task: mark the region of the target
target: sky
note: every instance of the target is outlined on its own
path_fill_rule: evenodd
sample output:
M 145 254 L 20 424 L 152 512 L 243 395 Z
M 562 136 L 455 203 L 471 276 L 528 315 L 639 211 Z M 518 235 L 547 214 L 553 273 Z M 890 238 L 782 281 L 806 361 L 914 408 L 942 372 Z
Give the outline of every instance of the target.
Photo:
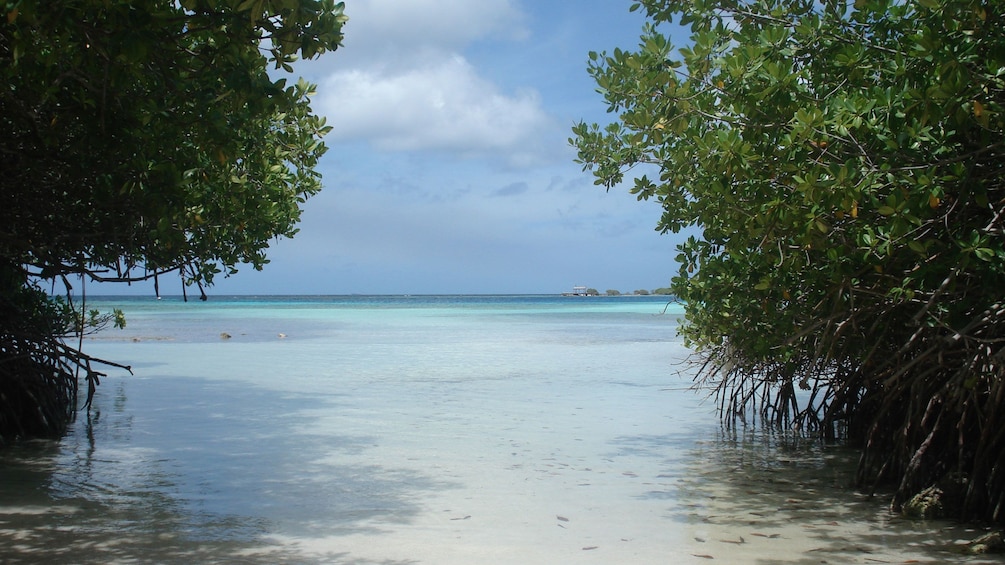
M 334 129 L 324 140 L 329 149 L 319 165 L 325 189 L 306 203 L 298 236 L 273 243 L 268 253 L 271 262 L 261 273 L 245 266 L 239 274 L 216 281 L 211 294 L 428 294 L 561 293 L 577 285 L 626 292 L 667 286 L 676 269 L 676 237 L 654 231 L 662 210 L 657 202 L 637 201 L 624 186 L 607 191 L 576 163 L 569 141 L 572 126 L 580 121 L 605 123 L 613 119 L 587 70 L 588 52 L 636 47 L 645 18 L 640 12 L 629 13 L 630 0 L 346 0 L 345 46 L 314 61 L 299 62 L 296 72 L 319 86 L 311 105 Z M 172 281 L 161 281 L 163 294 L 181 294 Z

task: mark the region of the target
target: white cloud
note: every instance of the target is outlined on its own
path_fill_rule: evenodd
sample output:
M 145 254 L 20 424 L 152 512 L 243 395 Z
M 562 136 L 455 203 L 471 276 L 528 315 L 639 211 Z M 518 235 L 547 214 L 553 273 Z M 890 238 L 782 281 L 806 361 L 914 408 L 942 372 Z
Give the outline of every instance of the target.
M 321 85 L 314 107 L 326 116 L 333 127 L 330 141 L 366 139 L 378 149 L 396 151 L 425 150 L 445 150 L 466 154 L 505 154 L 511 163 L 531 162 L 541 150 L 540 143 L 544 134 L 553 127 L 550 119 L 544 111 L 538 94 L 530 89 L 507 95 L 485 79 L 459 54 L 429 60 L 424 66 L 388 73 L 360 68 L 332 74 Z
M 508 42 L 521 40 L 527 35 L 526 18 L 515 0 L 359 0 L 347 4 L 346 45 L 330 57 L 303 63 L 298 69 L 319 85 L 313 104 L 315 111 L 327 117 L 333 128 L 328 143 L 363 141 L 379 151 L 440 151 L 462 157 L 489 156 L 508 165 L 522 167 L 556 159 L 566 159 L 566 126 L 557 124 L 544 109 L 539 92 L 531 87 L 502 87 L 485 77 L 489 74 L 473 65 L 463 51 L 474 42 L 490 42 L 490 49 L 506 49 Z

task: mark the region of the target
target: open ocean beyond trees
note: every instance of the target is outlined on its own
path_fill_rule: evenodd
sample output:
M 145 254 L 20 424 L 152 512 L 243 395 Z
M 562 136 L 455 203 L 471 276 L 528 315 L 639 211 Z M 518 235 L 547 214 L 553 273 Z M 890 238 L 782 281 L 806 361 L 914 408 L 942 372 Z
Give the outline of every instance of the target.
M 213 297 L 205 303 L 172 297 L 93 298 L 87 307 L 125 310 L 127 329 L 108 329 L 84 340 L 85 352 L 131 366 L 134 374 L 109 367 L 89 413 L 81 411 L 64 440 L 31 442 L 0 452 L 0 563 L 147 563 L 550 564 L 750 563 L 999 562 L 959 555 L 953 547 L 982 533 L 945 523 L 912 522 L 887 515 L 885 497 L 868 497 L 851 488 L 855 452 L 783 435 L 723 432 L 708 394 L 691 390 L 693 370 L 676 330 L 681 309 L 663 297 L 455 296 Z

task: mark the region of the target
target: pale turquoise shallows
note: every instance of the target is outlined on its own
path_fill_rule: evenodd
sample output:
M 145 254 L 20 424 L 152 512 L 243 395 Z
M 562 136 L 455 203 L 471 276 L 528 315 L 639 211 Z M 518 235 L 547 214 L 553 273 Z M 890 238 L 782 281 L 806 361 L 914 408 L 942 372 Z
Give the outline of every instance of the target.
M 663 297 L 418 296 L 414 297 L 214 297 L 206 303 L 144 297 L 92 301 L 99 309 L 124 308 L 128 329 L 107 330 L 85 341 L 88 353 L 132 366 L 134 375 L 110 368 L 90 412 L 81 414 L 64 441 L 33 443 L 0 452 L 0 561 L 63 563 L 338 563 L 356 564 L 569 563 L 674 563 L 718 557 L 720 562 L 755 562 L 759 554 L 793 561 L 816 556 L 812 542 L 840 553 L 850 546 L 840 525 L 851 521 L 866 533 L 878 523 L 904 540 L 929 540 L 928 532 L 876 519 L 883 501 L 854 496 L 848 485 L 848 451 L 769 436 L 743 442 L 722 433 L 706 393 L 690 390 L 692 369 L 676 331 L 680 308 Z M 796 543 L 789 529 L 800 519 L 818 530 Z M 862 539 L 857 546 L 889 551 L 888 541 Z M 821 500 L 829 511 L 791 501 Z

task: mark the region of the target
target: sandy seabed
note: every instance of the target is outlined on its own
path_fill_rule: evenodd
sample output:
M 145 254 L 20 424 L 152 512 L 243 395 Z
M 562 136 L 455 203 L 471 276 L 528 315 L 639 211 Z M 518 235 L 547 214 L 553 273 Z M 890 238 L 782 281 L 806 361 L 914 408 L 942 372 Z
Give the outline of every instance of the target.
M 638 502 L 619 502 L 626 493 L 596 476 L 599 471 L 565 468 L 558 462 L 536 486 L 486 478 L 476 490 L 426 500 L 427 511 L 405 523 L 376 520 L 351 533 L 317 538 L 282 537 L 274 539 L 281 547 L 325 562 L 355 564 L 552 564 L 567 563 L 600 564 L 720 563 L 741 564 L 1005 563 L 1005 556 L 966 556 L 964 546 L 986 530 L 943 522 L 915 522 L 889 515 L 881 501 L 848 493 L 851 499 L 843 502 L 826 495 L 821 501 L 815 485 L 779 478 L 772 482 L 772 492 L 743 492 L 745 488 L 764 486 L 747 479 L 723 485 L 678 483 L 691 494 L 690 501 L 670 508 L 653 502 L 650 520 L 639 520 Z M 650 482 L 627 471 L 611 470 L 613 482 L 634 481 L 638 487 L 660 489 L 670 485 Z
M 403 317 L 383 310 L 336 310 L 321 329 L 283 317 L 259 321 L 203 315 L 170 334 L 157 333 L 165 320 L 136 321 L 114 341 L 94 341 L 93 353 L 132 364 L 137 374 L 104 378 L 91 415 L 81 417 L 64 441 L 34 451 L 0 456 L 0 563 L 169 563 L 398 565 L 661 564 L 714 563 L 744 564 L 1005 563 L 1005 556 L 963 556 L 962 546 L 985 531 L 944 522 L 911 521 L 889 515 L 885 496 L 866 497 L 851 487 L 855 453 L 786 437 L 725 435 L 703 394 L 688 390 L 691 377 L 675 372 L 687 352 L 673 340 L 674 325 L 648 312 L 637 318 L 568 317 L 564 309 L 542 321 L 507 315 L 476 323 L 458 315 Z

